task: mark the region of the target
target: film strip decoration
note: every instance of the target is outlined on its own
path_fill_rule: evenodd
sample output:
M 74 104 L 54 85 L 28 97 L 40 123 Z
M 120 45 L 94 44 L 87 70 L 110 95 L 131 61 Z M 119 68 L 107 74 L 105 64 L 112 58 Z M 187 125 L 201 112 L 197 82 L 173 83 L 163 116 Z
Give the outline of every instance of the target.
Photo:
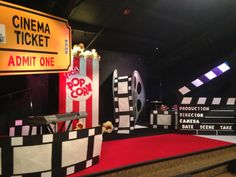
M 134 117 L 133 98 L 131 87 L 132 85 L 132 78 L 128 76 L 118 77 L 118 74 L 116 69 L 113 73 L 113 93 L 114 103 L 115 111 L 114 109 L 115 114 L 115 118 L 114 129 L 117 133 L 122 134 L 129 134 L 134 128 L 135 122 Z
M 202 85 L 207 83 L 211 80 L 221 75 L 225 72 L 229 70 L 230 69 L 229 65 L 228 66 L 227 62 L 226 62 L 214 68 L 208 72 L 202 75 L 201 76 L 194 80 L 190 83 L 184 86 L 179 89 L 178 90 L 181 95 L 185 95 L 190 92 L 194 90 Z
M 174 130 L 175 128 L 175 111 L 171 110 L 166 111 L 152 110 L 151 109 L 150 118 L 150 125 L 153 126 L 151 127 L 155 129 L 166 130 Z
M 26 136 L 8 137 L 4 137 L 0 138 L 0 176 L 3 177 L 9 176 L 24 177 L 34 176 L 35 177 L 63 177 L 77 172 L 98 163 L 101 151 L 102 139 L 102 126 L 92 128 L 66 132 L 61 133 Z
M 30 126 L 27 124 L 25 124 L 23 120 L 15 120 L 14 122 L 9 124 L 9 136 L 23 136 L 34 135 L 41 134 L 43 133 L 42 128 L 43 127 L 35 126 Z
M 130 76 L 126 76 L 118 77 L 118 73 L 117 70 L 114 70 L 113 75 L 113 93 L 114 109 L 115 121 L 114 126 L 114 130 L 119 134 L 128 134 L 132 132 L 136 123 L 138 120 L 140 113 L 141 113 L 145 103 L 145 95 L 144 90 L 143 83 L 139 74 L 137 71 L 134 71 L 132 77 Z
M 181 103 L 178 107 L 178 116 L 179 118 L 178 123 L 178 127 L 181 132 L 194 134 L 201 135 L 236 135 L 236 97 L 227 98 L 215 97 L 211 98 L 203 97 L 183 97 Z

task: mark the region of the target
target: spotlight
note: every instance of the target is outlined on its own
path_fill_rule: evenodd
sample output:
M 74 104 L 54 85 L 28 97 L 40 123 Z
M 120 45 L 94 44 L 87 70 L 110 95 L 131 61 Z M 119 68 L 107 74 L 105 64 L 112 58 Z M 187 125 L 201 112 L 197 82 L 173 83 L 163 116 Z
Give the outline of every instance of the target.
M 127 8 L 126 7 L 123 11 L 123 15 L 125 16 L 129 16 L 131 13 L 131 9 Z

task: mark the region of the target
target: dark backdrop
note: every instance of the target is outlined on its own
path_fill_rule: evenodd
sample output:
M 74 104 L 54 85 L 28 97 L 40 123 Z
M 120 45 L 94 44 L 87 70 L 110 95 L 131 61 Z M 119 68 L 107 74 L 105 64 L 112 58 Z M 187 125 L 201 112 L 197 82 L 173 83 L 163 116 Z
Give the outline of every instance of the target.
M 113 120 L 112 83 L 112 74 L 114 69 L 118 69 L 118 76 L 132 75 L 133 70 L 138 70 L 143 80 L 146 93 L 146 98 L 149 100 L 161 100 L 170 107 L 177 102 L 177 96 L 176 91 L 185 84 L 190 82 L 226 60 L 230 64 L 231 70 L 189 94 L 191 96 L 212 96 L 225 97 L 236 96 L 236 84 L 235 80 L 236 76 L 235 70 L 236 62 L 236 56 L 234 52 L 214 55 L 214 51 L 204 50 L 192 56 L 188 61 L 188 59 L 178 63 L 174 66 L 167 67 L 160 71 L 156 71 L 155 68 L 160 63 L 156 62 L 149 62 L 154 60 L 151 60 L 147 57 L 132 54 L 109 51 L 98 51 L 101 56 L 100 67 L 100 98 L 99 102 L 100 106 L 99 110 L 101 123 L 107 120 Z M 54 113 L 58 113 L 58 74 L 43 74 L 39 75 L 5 76 L 0 76 L 0 81 L 1 85 L 0 90 L 0 134 L 7 134 L 7 125 L 12 121 L 16 119 L 23 119 L 30 115 L 42 115 Z M 142 120 L 148 120 L 148 114 L 142 116 Z

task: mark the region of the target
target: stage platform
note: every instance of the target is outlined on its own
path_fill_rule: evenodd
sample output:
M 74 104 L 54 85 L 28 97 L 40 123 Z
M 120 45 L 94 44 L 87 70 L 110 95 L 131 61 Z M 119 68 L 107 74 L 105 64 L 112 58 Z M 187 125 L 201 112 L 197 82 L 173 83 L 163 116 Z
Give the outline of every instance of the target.
M 105 135 L 105 140 L 102 145 L 102 149 L 100 161 L 98 164 L 67 177 L 88 176 L 96 176 L 105 175 L 114 172 L 148 164 L 166 161 L 173 159 L 177 159 L 182 157 L 186 157 L 192 155 L 200 154 L 200 153 L 223 149 L 229 147 L 234 147 L 236 142 L 230 141 L 236 138 L 229 138 L 225 141 L 216 136 L 206 137 L 202 137 L 193 135 L 183 134 L 170 133 L 166 134 L 156 134 L 152 131 L 143 136 L 133 135 L 137 137 L 130 137 L 124 135 L 125 139 L 122 139 L 122 135 L 116 136 L 121 139 L 111 138 L 115 136 Z

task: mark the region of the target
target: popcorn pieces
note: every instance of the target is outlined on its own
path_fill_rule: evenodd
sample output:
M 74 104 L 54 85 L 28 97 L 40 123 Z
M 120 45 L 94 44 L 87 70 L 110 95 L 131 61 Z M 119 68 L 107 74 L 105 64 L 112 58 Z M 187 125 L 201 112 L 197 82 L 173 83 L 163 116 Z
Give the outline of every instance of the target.
M 104 123 L 103 122 L 102 132 L 105 133 L 111 133 L 113 130 L 113 126 L 112 122 L 108 121 Z
M 165 105 L 161 105 L 159 109 L 161 110 L 159 111 L 165 111 L 169 110 L 169 107 Z
M 92 51 L 86 50 L 85 52 L 84 44 L 82 43 L 78 44 L 77 46 L 77 44 L 73 46 L 72 53 L 72 54 L 74 57 L 79 56 L 87 58 L 100 59 L 100 57 L 95 49 L 90 50 Z
M 77 122 L 76 127 L 74 130 L 80 130 L 84 128 L 84 126 L 82 122 Z

